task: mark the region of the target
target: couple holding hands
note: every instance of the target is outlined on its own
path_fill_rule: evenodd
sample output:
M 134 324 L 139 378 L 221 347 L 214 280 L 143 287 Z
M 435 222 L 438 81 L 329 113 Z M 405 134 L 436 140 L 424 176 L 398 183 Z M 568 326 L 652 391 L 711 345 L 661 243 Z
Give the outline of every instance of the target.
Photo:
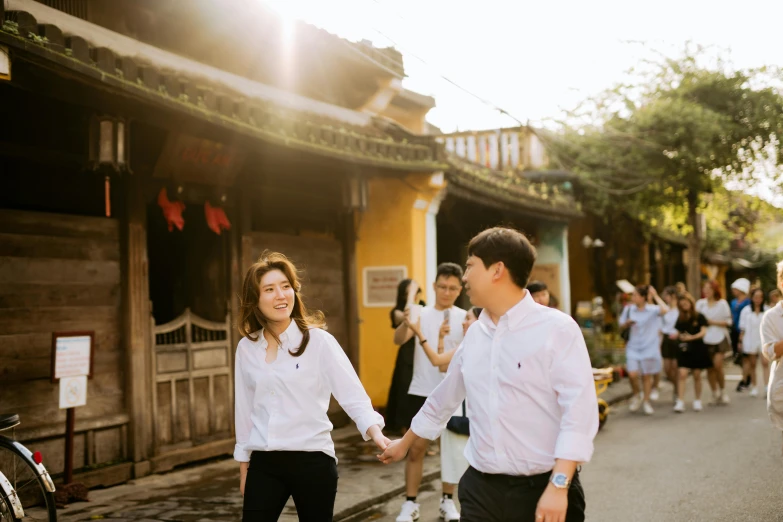
M 480 233 L 470 242 L 464 279 L 473 305 L 484 309 L 452 357 L 446 375 L 425 402 L 402 439 L 391 441 L 382 434 L 384 420 L 374 409 L 352 365 L 335 339 L 324 330 L 323 314 L 308 312 L 301 299 L 296 268 L 281 254 L 266 254 L 249 269 L 244 279 L 239 327 L 243 337 L 237 346 L 235 386 L 236 460 L 240 462 L 240 488 L 244 496 L 243 521 L 277 521 L 289 497 L 293 497 L 301 522 L 332 521 L 338 479 L 335 453 L 327 411 L 332 394 L 366 438 L 377 443 L 381 463 L 400 462 L 420 439 L 435 440 L 466 397 L 471 434 L 464 453 L 470 466 L 460 480 L 458 493 L 464 522 L 577 522 L 585 519 L 585 500 L 577 467 L 591 458 L 598 425 L 597 405 L 591 364 L 580 329 L 570 316 L 536 303 L 525 289 L 536 258 L 536 250 L 522 233 L 506 228 L 491 228 Z

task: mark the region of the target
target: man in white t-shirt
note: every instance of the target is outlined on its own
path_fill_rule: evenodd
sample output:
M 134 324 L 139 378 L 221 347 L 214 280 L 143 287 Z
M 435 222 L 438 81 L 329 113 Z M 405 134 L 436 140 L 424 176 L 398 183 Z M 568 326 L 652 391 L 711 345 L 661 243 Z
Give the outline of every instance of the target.
M 443 352 L 456 350 L 462 341 L 463 335 L 462 323 L 466 315 L 466 311 L 454 306 L 462 290 L 462 268 L 454 263 L 443 263 L 438 266 L 434 286 L 436 299 L 435 305 L 422 308 L 420 312 L 420 327 L 422 338 L 417 337 L 414 355 L 413 377 L 408 391 L 407 406 L 412 414 L 418 413 L 429 395 L 441 382 L 445 374 L 431 363 L 421 345 L 428 342 L 431 349 L 437 351 L 440 332 L 442 328 L 447 332 L 444 338 Z M 423 461 L 430 441 L 421 438 L 410 450 L 406 463 L 406 500 L 397 519 L 398 522 L 410 522 L 420 519 L 419 505 L 416 501 L 423 474 Z M 454 485 L 443 483 L 443 499 L 441 509 L 445 508 L 447 520 L 459 520 L 448 516 L 457 512 L 453 502 Z M 414 336 L 414 332 L 404 323 L 398 329 L 406 330 L 404 342 Z

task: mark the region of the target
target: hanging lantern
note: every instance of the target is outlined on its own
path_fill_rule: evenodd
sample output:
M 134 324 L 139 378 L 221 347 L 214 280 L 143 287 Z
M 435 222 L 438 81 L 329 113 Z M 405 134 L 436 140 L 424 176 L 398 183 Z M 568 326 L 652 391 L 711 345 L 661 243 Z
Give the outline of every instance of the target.
M 129 148 L 129 135 L 127 121 L 121 118 L 104 115 L 93 116 L 90 125 L 90 136 L 89 159 L 92 169 L 109 168 L 116 172 L 130 172 L 128 156 Z

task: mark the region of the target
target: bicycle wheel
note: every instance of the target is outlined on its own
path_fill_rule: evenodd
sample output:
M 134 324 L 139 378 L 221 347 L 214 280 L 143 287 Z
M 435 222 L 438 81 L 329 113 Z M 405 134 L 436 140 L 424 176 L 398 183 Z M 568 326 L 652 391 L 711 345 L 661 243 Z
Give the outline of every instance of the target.
M 56 507 L 51 479 L 42 467 L 35 463 L 32 453 L 21 444 L 0 435 L 0 471 L 13 488 L 24 512 L 24 518 L 15 517 L 10 500 L 0 487 L 0 522 L 35 521 L 44 521 L 55 522 L 57 518 Z

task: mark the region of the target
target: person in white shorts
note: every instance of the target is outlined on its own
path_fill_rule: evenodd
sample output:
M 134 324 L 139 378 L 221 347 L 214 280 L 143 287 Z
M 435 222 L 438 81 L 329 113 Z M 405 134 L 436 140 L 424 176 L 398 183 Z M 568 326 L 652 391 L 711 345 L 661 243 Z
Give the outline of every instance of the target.
M 404 330 L 403 343 L 412 337 L 416 339 L 413 374 L 408 393 L 408 406 L 412 412 L 418 412 L 432 392 L 443 380 L 448 363 L 441 368 L 432 365 L 424 350 L 424 346 L 435 347 L 442 342 L 444 353 L 456 350 L 463 340 L 462 324 L 467 312 L 454 305 L 462 290 L 462 268 L 454 263 L 443 263 L 438 266 L 434 285 L 436 298 L 434 306 L 428 306 L 421 308 L 415 332 L 412 327 L 409 309 L 405 312 L 406 321 L 399 327 Z M 411 448 L 406 460 L 406 499 L 396 520 L 398 522 L 414 522 L 420 518 L 420 505 L 416 502 L 423 473 L 423 464 L 429 441 L 421 439 Z M 446 513 L 446 521 L 459 520 L 459 514 L 453 500 L 455 485 L 444 482 L 442 492 L 441 511 Z
M 730 401 L 725 391 L 724 355 L 730 348 L 731 335 L 729 329 L 733 323 L 732 313 L 729 303 L 721 297 L 719 285 L 714 281 L 708 281 L 703 286 L 702 290 L 704 297 L 696 302 L 696 311 L 704 316 L 708 323 L 707 332 L 702 342 L 706 345 L 712 361 L 712 367 L 707 370 L 708 381 L 713 393 L 712 405 L 727 405 Z
M 457 485 L 469 466 L 468 462 L 464 454 L 470 435 L 452 431 L 447 424 L 447 429 L 441 433 L 441 479 L 444 484 Z M 447 371 L 455 351 L 446 352 L 443 341 L 444 337 L 440 336 L 437 353 L 426 342 L 423 348 L 432 365 L 437 366 L 443 371 Z M 467 333 L 468 329 L 478 318 L 482 308 L 474 307 L 468 310 L 462 325 L 463 336 Z M 441 518 L 447 521 L 459 520 L 459 515 L 455 510 L 450 514 L 449 506 L 442 503 L 440 513 Z M 465 400 L 458 409 L 453 416 L 467 418 L 467 404 Z M 410 325 L 416 335 L 420 333 L 420 325 Z
M 629 407 L 630 411 L 635 412 L 643 405 L 643 410 L 646 415 L 654 414 L 654 410 L 650 402 L 652 388 L 653 376 L 660 373 L 662 369 L 662 361 L 660 349 L 660 318 L 669 311 L 668 307 L 658 295 L 654 288 L 648 285 L 639 285 L 634 291 L 631 298 L 632 304 L 625 307 L 620 318 L 620 329 L 630 329 L 629 339 L 626 345 L 626 364 L 634 394 Z M 648 304 L 648 295 L 652 295 L 658 305 Z M 641 375 L 643 395 L 640 396 L 639 376 Z
M 751 388 L 750 395 L 754 397 L 758 396 L 757 375 L 757 358 L 762 346 L 761 335 L 761 325 L 764 312 L 764 302 L 765 296 L 763 290 L 759 288 L 753 288 L 750 292 L 751 304 L 743 309 L 740 315 L 740 329 L 739 348 L 745 356 L 743 359 L 743 380 L 750 376 Z

